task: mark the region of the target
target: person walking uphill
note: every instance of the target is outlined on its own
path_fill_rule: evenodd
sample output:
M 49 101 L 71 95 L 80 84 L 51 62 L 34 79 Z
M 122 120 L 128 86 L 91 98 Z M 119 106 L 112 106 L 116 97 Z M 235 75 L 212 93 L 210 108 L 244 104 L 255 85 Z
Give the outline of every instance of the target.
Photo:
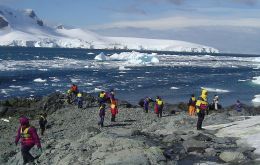
M 46 128 L 47 121 L 46 117 L 47 119 L 47 115 L 48 114 L 44 113 L 40 116 L 39 123 L 41 131 L 41 135 L 43 136 Z
M 156 105 L 158 109 L 158 114 L 157 115 L 158 117 L 162 117 L 162 113 L 164 105 L 163 101 L 162 101 L 161 97 L 158 97 L 157 95 L 156 104 Z
M 35 158 L 30 154 L 30 151 L 32 147 L 36 144 L 39 150 L 42 151 L 41 146 L 41 145 L 36 129 L 32 126 L 30 126 L 29 121 L 29 119 L 25 117 L 21 117 L 20 120 L 20 127 L 18 128 L 17 135 L 15 140 L 15 144 L 17 145 L 20 139 L 21 143 L 21 151 L 23 159 L 24 164 L 28 163 L 33 162 Z
M 195 112 L 196 108 L 195 107 L 196 103 L 196 99 L 194 95 L 195 94 L 192 94 L 188 104 L 189 108 L 188 107 L 188 112 L 190 116 L 195 116 Z
M 100 121 L 99 120 L 98 125 L 100 125 L 102 128 L 104 125 L 105 111 L 105 106 L 106 106 L 104 103 L 100 105 L 99 109 L 99 113 Z
M 206 112 L 208 108 L 207 95 L 207 90 L 203 89 L 202 88 L 201 95 L 198 99 L 196 103 L 196 109 L 198 117 L 197 126 L 197 130 L 202 130 L 202 123 L 204 119 Z

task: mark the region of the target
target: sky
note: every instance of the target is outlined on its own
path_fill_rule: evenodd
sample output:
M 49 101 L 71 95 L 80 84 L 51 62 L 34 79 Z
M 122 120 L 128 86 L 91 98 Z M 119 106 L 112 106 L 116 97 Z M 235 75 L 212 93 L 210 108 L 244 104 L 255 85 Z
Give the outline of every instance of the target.
M 12 8 L 19 9 L 30 8 L 34 10 L 39 17 L 53 24 L 62 24 L 85 29 L 89 29 L 102 35 L 113 36 L 122 36 L 165 39 L 182 40 L 211 46 L 221 50 L 222 52 L 260 54 L 260 0 L 40 0 L 0 0 L 0 4 L 8 6 Z

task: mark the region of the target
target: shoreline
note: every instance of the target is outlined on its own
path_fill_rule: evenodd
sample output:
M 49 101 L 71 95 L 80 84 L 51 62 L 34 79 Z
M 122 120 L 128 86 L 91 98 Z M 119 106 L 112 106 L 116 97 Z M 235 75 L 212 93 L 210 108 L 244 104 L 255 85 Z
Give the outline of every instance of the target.
M 197 131 L 195 128 L 197 117 L 191 117 L 187 115 L 186 104 L 182 103 L 174 105 L 166 104 L 164 113 L 162 118 L 159 118 L 151 111 L 147 114 L 143 112 L 142 108 L 130 104 L 124 101 L 119 101 L 119 113 L 114 124 L 110 122 L 110 111 L 107 110 L 105 118 L 105 128 L 99 128 L 97 124 L 98 118 L 98 110 L 96 98 L 90 95 L 82 94 L 85 100 L 83 109 L 79 109 L 74 105 L 69 105 L 64 102 L 64 95 L 58 93 L 54 93 L 34 102 L 29 102 L 18 100 L 12 102 L 13 108 L 4 116 L 13 115 L 8 123 L 0 120 L 0 129 L 3 133 L 3 139 L 0 143 L 2 149 L 0 154 L 3 160 L 0 160 L 4 164 L 15 164 L 21 160 L 19 148 L 14 146 L 12 137 L 14 136 L 18 125 L 18 119 L 21 114 L 25 114 L 31 119 L 31 123 L 38 128 L 38 115 L 42 112 L 48 112 L 48 128 L 45 136 L 41 137 L 43 148 L 43 152 L 37 161 L 47 164 L 57 164 L 58 162 L 64 164 L 76 163 L 87 164 L 123 163 L 130 163 L 134 164 L 138 162 L 145 164 L 170 164 L 177 163 L 181 164 L 202 163 L 217 163 L 222 164 L 226 162 L 241 164 L 254 161 L 259 157 L 254 153 L 255 149 L 249 146 L 243 147 L 237 144 L 237 137 L 217 137 L 216 134 L 219 131 L 207 129 L 204 131 Z M 253 108 L 249 106 L 242 114 L 238 114 L 230 107 L 222 111 L 212 112 L 206 116 L 203 125 L 207 126 L 221 124 L 229 124 L 237 121 L 243 115 L 248 115 Z M 21 107 L 15 110 L 14 106 Z M 228 158 L 222 157 L 229 154 Z M 131 157 L 128 159 L 123 159 L 127 157 Z M 32 150 L 33 154 L 37 153 Z M 231 159 L 235 155 L 235 159 Z

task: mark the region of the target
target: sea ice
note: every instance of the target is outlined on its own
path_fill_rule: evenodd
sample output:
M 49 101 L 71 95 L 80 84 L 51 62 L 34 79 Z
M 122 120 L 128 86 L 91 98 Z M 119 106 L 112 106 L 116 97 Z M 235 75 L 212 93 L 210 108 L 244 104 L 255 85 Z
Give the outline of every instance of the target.
M 259 84 L 260 86 L 260 76 L 256 77 L 253 77 L 253 78 L 252 82 L 256 84 Z
M 45 79 L 38 78 L 33 80 L 35 82 L 37 82 L 42 83 L 48 81 Z
M 228 90 L 215 88 L 201 87 L 201 89 L 205 89 L 209 92 L 223 93 L 227 93 L 231 91 Z

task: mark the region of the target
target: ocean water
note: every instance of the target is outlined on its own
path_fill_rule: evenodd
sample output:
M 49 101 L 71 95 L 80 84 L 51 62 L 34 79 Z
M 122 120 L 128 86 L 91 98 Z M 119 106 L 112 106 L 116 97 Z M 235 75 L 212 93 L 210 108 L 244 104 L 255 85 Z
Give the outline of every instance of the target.
M 73 83 L 78 85 L 80 91 L 97 94 L 99 90 L 107 90 L 114 89 L 116 93 L 116 97 L 137 104 L 138 100 L 146 96 L 154 97 L 160 96 L 168 103 L 187 102 L 192 93 L 199 97 L 201 87 L 208 88 L 210 103 L 216 93 L 219 96 L 221 104 L 225 106 L 230 105 L 235 103 L 237 99 L 246 104 L 252 104 L 252 101 L 260 92 L 259 78 L 260 74 L 260 56 L 244 55 L 228 55 L 224 54 L 214 55 L 209 55 L 187 54 L 183 53 L 179 55 L 175 53 L 163 52 L 158 52 L 154 55 L 159 59 L 160 63 L 138 63 L 131 61 L 118 60 L 106 61 L 97 61 L 93 59 L 102 52 L 106 55 L 112 55 L 121 51 L 107 50 L 64 49 L 36 48 L 0 48 L 0 100 L 18 96 L 25 97 L 36 97 L 46 95 L 56 91 L 66 92 Z

